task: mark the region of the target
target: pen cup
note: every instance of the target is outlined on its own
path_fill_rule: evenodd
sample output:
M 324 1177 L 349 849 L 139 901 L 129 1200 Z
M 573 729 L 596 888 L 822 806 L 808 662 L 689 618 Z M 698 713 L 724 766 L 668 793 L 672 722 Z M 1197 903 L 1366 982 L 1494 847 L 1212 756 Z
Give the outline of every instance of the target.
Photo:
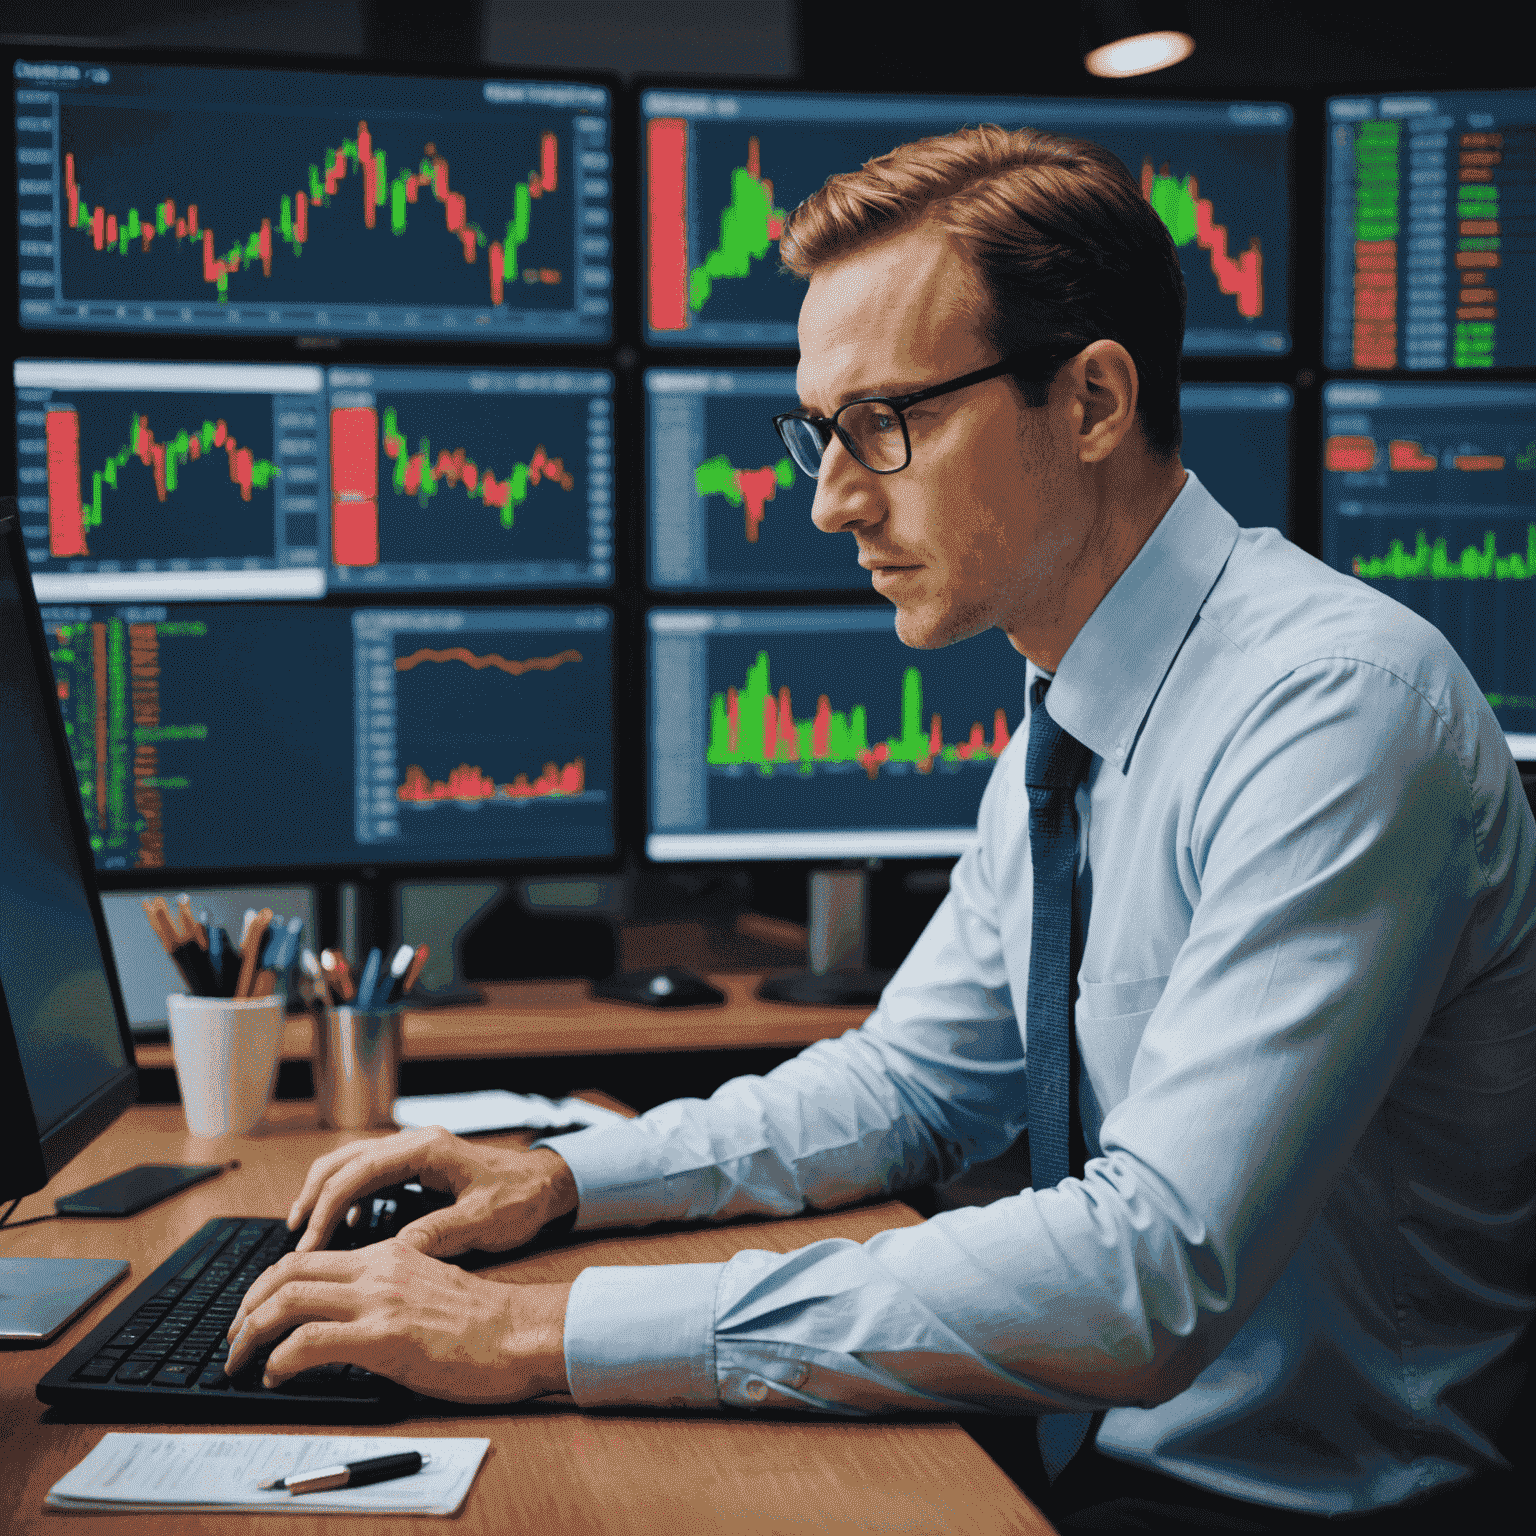
M 397 1092 L 401 1044 L 401 1018 L 398 1010 L 364 1012 L 346 1006 L 315 1013 L 315 1042 L 313 1072 L 317 1107 L 321 1124 L 337 1129 L 350 1130 L 393 1126 L 392 1113 Z
M 208 1137 L 245 1134 L 257 1125 L 266 1111 L 273 1089 L 281 1049 L 285 1009 L 281 998 L 231 999 L 173 994 L 166 999 L 173 1058 L 188 1126 L 193 1136 Z

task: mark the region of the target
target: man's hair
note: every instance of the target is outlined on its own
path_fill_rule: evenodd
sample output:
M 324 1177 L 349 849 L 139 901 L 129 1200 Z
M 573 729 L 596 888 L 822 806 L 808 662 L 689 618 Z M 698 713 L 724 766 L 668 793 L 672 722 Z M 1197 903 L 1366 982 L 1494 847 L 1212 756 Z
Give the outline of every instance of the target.
M 788 215 L 779 247 L 788 270 L 807 279 L 818 268 L 873 241 L 931 220 L 957 240 L 974 264 L 986 306 L 980 324 L 1001 357 L 1026 346 L 1060 344 L 1064 359 L 1103 337 L 1123 344 L 1135 363 L 1139 381 L 1138 415 L 1148 446 L 1161 458 L 1172 458 L 1182 442 L 1178 393 L 1187 294 L 1173 239 L 1122 163 L 1099 145 L 1030 129 L 1011 131 L 987 124 L 905 144 L 851 171 L 833 176 Z M 1039 408 L 1047 399 L 1048 383 L 1020 377 L 1018 381 L 1027 404 Z

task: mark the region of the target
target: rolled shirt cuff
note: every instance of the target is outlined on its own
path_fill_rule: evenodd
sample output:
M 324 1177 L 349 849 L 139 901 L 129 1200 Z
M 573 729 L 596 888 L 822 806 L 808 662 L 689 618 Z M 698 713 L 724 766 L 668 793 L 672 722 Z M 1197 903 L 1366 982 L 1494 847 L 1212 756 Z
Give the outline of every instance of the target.
M 569 1390 L 581 1407 L 639 1404 L 677 1408 L 718 1408 L 713 1319 L 722 1263 L 656 1266 L 598 1266 L 582 1270 L 570 1292 L 565 1321 L 564 1352 Z

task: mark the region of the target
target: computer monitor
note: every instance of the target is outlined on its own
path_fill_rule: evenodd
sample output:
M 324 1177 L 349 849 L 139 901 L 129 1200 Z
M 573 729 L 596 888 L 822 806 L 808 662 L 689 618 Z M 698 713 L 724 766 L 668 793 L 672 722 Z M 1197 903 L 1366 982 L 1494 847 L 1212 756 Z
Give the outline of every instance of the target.
M 1288 166 L 1292 113 L 1284 103 L 889 96 L 775 92 L 651 89 L 642 94 L 645 340 L 654 345 L 793 349 L 801 286 L 778 271 L 776 244 L 786 212 L 833 175 L 913 139 L 987 121 L 1009 128 L 1028 126 L 1096 141 L 1121 158 L 1174 236 L 1190 293 L 1185 352 L 1192 356 L 1276 357 L 1290 351 Z
M 1026 662 L 997 629 L 939 650 L 914 651 L 897 639 L 893 609 L 869 606 L 652 610 L 648 616 L 650 761 L 648 857 L 656 861 L 917 858 L 959 855 L 975 841 L 979 803 L 994 762 L 1023 718 Z
M 772 415 L 799 405 L 792 369 L 714 367 L 709 369 L 653 368 L 645 373 L 647 472 L 647 570 L 650 587 L 662 591 L 793 593 L 820 590 L 868 592 L 870 575 L 857 564 L 857 548 L 851 536 L 827 536 L 810 521 L 815 484 L 794 466 L 772 426 Z M 1289 387 L 1277 384 L 1193 383 L 1182 386 L 1183 461 L 1244 526 L 1288 528 L 1289 432 L 1294 398 Z
M 0 499 L 0 717 L 6 724 L 0 732 L 0 1203 L 34 1192 L 116 1119 L 137 1097 L 136 1069 L 121 994 L 92 871 L 78 799 L 69 775 L 62 727 L 12 502 Z M 6 1259 L 0 1290 L 0 1336 L 45 1332 L 35 1306 L 48 1288 L 79 1289 L 54 1261 Z
M 131 884 L 164 872 L 218 877 L 222 873 L 607 859 L 615 853 L 612 616 L 608 607 L 294 604 L 49 604 L 41 611 L 95 862 L 112 884 Z
M 40 600 L 61 602 L 320 598 L 327 592 L 409 592 L 610 585 L 613 579 L 613 374 L 602 369 L 403 367 L 22 359 L 15 362 L 17 459 L 23 531 Z
M 1323 556 L 1334 568 L 1352 573 L 1429 620 L 1451 641 L 1485 693 L 1518 760 L 1536 760 L 1536 384 L 1483 380 L 1434 382 L 1333 381 L 1325 386 L 1322 470 Z
M 266 336 L 409 338 L 412 342 L 606 342 L 612 331 L 611 93 L 603 84 L 565 79 L 416 78 L 348 71 L 176 64 L 109 54 L 73 59 L 41 52 L 13 60 L 19 215 L 20 322 L 24 327 L 119 333 L 210 334 L 249 341 Z
M 1294 400 L 1290 387 L 1281 384 L 1185 383 L 1180 390 L 1182 433 L 1181 461 L 1241 525 L 1247 528 L 1273 527 L 1284 533 L 1290 529 L 1290 442 Z
M 1536 125 L 1536 91 L 1405 92 L 1333 98 L 1327 103 L 1326 366 L 1334 370 L 1448 370 L 1536 366 L 1536 254 L 1530 240 L 1533 175 L 1530 146 Z

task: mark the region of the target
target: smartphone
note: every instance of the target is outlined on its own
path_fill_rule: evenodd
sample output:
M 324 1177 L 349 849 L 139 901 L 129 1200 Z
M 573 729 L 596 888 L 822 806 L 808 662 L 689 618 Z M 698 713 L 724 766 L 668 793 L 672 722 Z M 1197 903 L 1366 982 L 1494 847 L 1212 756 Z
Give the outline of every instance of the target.
M 123 1216 L 137 1212 L 171 1195 L 222 1172 L 227 1165 L 169 1165 L 149 1164 L 135 1167 L 97 1184 L 56 1200 L 56 1212 L 62 1216 Z

